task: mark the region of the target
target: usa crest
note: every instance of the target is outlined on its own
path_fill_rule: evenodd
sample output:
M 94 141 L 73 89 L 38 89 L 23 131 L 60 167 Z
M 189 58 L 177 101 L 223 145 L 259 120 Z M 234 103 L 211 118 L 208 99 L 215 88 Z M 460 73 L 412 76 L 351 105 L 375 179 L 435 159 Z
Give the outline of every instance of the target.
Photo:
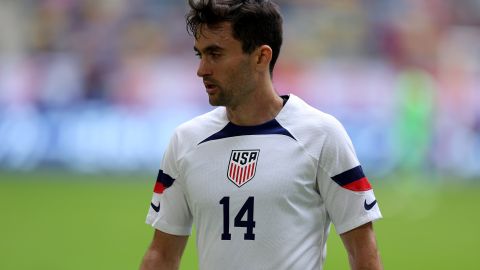
M 229 180 L 239 187 L 240 187 L 249 181 L 254 178 L 258 161 L 260 150 L 232 150 L 228 166 L 228 170 L 227 175 Z

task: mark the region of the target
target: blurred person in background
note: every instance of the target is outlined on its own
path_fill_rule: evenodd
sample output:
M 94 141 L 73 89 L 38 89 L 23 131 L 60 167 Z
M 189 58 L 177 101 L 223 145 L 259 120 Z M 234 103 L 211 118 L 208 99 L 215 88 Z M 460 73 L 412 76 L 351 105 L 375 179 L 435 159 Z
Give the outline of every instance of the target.
M 346 248 L 352 269 L 382 269 L 371 222 L 382 217 L 372 189 L 354 152 L 352 144 L 343 126 L 333 117 L 315 109 L 293 94 L 279 96 L 273 86 L 272 75 L 282 42 L 282 17 L 276 4 L 267 0 L 189 1 L 190 11 L 187 16 L 188 29 L 195 39 L 194 49 L 201 60 L 196 74 L 202 78 L 211 105 L 220 107 L 181 125 L 176 129 L 164 156 L 147 217 L 147 223 L 155 228 L 154 237 L 142 262 L 141 269 L 177 269 L 193 223 L 196 224 L 200 269 L 322 269 L 326 254 L 326 240 L 332 221 Z

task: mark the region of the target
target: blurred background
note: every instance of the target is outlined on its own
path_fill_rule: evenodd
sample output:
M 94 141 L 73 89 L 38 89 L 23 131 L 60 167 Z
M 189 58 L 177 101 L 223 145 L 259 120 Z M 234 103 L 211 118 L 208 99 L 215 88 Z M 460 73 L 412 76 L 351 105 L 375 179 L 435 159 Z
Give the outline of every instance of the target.
M 197 58 L 193 54 L 193 40 L 186 32 L 184 17 L 187 8 L 185 0 L 0 0 L 0 210 L 0 269 L 129 269 L 136 268 L 152 232 L 142 224 L 163 152 L 175 127 L 182 122 L 211 109 L 201 81 L 196 77 Z M 452 269 L 475 269 L 471 255 L 460 251 L 473 250 L 480 240 L 476 210 L 480 202 L 480 26 L 480 0 L 299 0 L 293 1 L 277 0 L 284 15 L 284 46 L 274 74 L 274 84 L 280 94 L 294 93 L 319 109 L 335 116 L 344 124 L 354 143 L 358 157 L 377 189 L 385 219 L 378 223 L 379 244 L 384 251 L 384 263 L 388 269 Z M 342 254 L 327 261 L 327 269 L 345 269 L 346 261 Z M 190 240 L 187 260 L 182 269 L 195 269 L 195 251 Z M 343 252 L 338 240 L 334 238 L 332 252 Z M 29 260 L 22 260 L 27 250 L 36 255 Z M 411 245 L 432 244 L 416 251 Z M 104 247 L 93 252 L 94 245 Z

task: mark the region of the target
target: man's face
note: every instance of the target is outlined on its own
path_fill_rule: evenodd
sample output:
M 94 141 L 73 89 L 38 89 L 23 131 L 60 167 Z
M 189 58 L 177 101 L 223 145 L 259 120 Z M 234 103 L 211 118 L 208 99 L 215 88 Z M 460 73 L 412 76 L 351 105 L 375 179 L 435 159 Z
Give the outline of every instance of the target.
M 255 68 L 252 56 L 243 52 L 241 42 L 235 39 L 232 34 L 231 24 L 227 22 L 220 24 L 213 28 L 203 25 L 195 42 L 195 50 L 200 59 L 200 63 L 197 71 L 197 75 L 202 78 L 208 94 L 210 104 L 214 106 L 224 106 L 233 108 L 240 104 L 245 97 L 254 91 L 255 87 Z

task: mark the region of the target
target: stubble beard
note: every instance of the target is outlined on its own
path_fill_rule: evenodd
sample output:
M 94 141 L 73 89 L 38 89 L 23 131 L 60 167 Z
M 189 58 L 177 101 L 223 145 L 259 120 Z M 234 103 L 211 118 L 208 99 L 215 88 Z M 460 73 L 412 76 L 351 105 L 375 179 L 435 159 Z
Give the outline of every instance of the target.
M 218 91 L 213 95 L 209 95 L 209 101 L 210 105 L 215 106 L 227 106 L 229 103 L 229 99 L 226 94 L 225 89 L 217 85 Z
M 253 91 L 253 89 L 249 89 L 246 85 L 242 85 L 242 86 L 234 89 L 228 88 L 230 89 L 223 88 L 216 86 L 220 89 L 214 96 L 210 95 L 209 100 L 210 105 L 215 106 L 222 106 L 226 107 L 230 109 L 234 109 L 244 101 Z
M 231 76 L 229 80 L 225 82 L 223 86 L 216 85 L 218 88 L 217 94 L 209 96 L 209 101 L 210 105 L 215 106 L 224 106 L 231 109 L 235 109 L 239 105 L 254 91 L 254 84 L 251 80 L 252 75 L 248 69 L 248 65 L 246 63 L 242 63 L 241 68 L 235 70 L 235 76 Z

